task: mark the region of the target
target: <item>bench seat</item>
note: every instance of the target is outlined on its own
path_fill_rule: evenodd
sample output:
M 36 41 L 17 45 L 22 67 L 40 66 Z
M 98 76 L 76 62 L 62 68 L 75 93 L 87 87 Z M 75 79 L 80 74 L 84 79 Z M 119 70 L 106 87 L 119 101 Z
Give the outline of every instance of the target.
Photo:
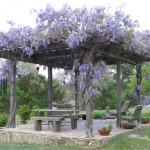
M 34 117 L 32 118 L 34 121 L 34 127 L 35 131 L 41 131 L 42 129 L 42 121 L 49 121 L 53 122 L 53 132 L 60 132 L 61 130 L 61 122 L 65 119 L 62 117 Z
M 61 116 L 64 118 L 70 118 L 71 122 L 71 129 L 76 129 L 77 127 L 77 123 L 78 117 L 81 115 L 74 113 L 76 114 L 62 114 Z M 54 117 L 58 117 L 61 115 L 51 115 Z

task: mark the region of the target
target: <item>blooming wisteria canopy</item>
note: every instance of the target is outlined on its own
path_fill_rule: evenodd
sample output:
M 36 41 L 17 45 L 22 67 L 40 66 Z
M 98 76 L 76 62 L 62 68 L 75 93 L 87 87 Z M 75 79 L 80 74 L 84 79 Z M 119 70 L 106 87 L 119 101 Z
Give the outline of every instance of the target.
M 110 14 L 108 10 L 104 7 L 100 6 L 94 8 L 88 9 L 85 7 L 78 9 L 73 9 L 69 6 L 65 6 L 60 10 L 56 10 L 49 5 L 48 5 L 45 10 L 36 11 L 37 15 L 36 22 L 36 26 L 34 29 L 28 26 L 24 27 L 20 26 L 15 27 L 11 21 L 10 23 L 12 26 L 7 33 L 1 32 L 0 35 L 0 51 L 1 49 L 0 57 L 5 58 L 15 58 L 19 60 L 41 64 L 46 65 L 50 64 L 55 67 L 62 67 L 66 64 L 72 66 L 75 58 L 82 60 L 84 57 L 84 53 L 83 49 L 87 48 L 95 51 L 95 61 L 100 59 L 112 61 L 110 57 L 126 57 L 122 59 L 125 61 L 131 60 L 136 62 L 135 63 L 149 60 L 150 56 L 150 31 L 142 31 L 138 30 L 138 22 L 130 19 L 129 15 L 125 15 L 120 8 L 116 10 L 114 14 Z

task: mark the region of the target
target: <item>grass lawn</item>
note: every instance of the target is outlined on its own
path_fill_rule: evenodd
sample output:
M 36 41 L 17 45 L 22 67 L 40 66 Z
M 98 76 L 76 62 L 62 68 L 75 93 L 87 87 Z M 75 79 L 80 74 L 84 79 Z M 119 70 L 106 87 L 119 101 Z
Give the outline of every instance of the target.
M 150 107 L 143 107 L 143 110 L 142 108 L 141 114 L 146 114 L 150 116 Z M 129 108 L 129 112 L 133 113 L 135 109 L 136 106 L 131 107 Z M 106 113 L 106 110 L 94 110 L 94 112 Z M 118 110 L 115 109 L 111 109 L 110 112 L 116 112 Z
M 116 139 L 112 141 L 107 145 L 100 149 L 103 150 L 150 150 L 150 128 L 146 128 L 148 129 L 144 129 L 140 131 L 138 131 L 134 133 L 127 136 L 124 136 Z
M 82 150 L 80 149 L 82 148 L 70 147 L 60 146 L 58 147 L 50 145 L 40 145 L 36 144 L 20 143 L 0 143 L 0 150 Z M 82 149 L 83 150 L 83 147 Z

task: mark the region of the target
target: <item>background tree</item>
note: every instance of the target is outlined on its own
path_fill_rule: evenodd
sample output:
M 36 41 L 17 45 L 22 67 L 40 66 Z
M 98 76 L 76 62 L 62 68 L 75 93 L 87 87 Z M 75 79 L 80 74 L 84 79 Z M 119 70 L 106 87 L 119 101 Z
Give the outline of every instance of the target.
M 37 65 L 35 64 L 30 63 L 18 62 L 17 67 L 17 75 L 21 76 L 30 74 L 34 74 L 34 75 L 38 74 L 38 72 Z
M 148 63 L 143 63 L 142 66 L 142 75 L 141 90 L 141 94 L 142 100 L 145 96 L 149 96 L 150 94 L 150 77 L 149 79 L 150 71 L 150 64 Z M 134 91 L 136 84 L 136 77 L 135 73 L 132 75 L 130 75 L 130 83 L 128 83 L 127 87 L 128 91 L 128 95 L 129 95 L 133 97 L 135 97 L 134 92 Z
M 18 62 L 17 67 L 17 81 L 16 94 L 17 108 L 18 108 L 23 105 L 27 105 L 31 108 L 33 108 L 35 106 L 41 108 L 47 108 L 48 106 L 48 81 L 46 77 L 38 73 L 37 65 L 29 63 L 26 63 Z M 53 93 L 53 102 L 58 103 L 62 103 L 65 101 L 66 89 L 66 85 L 64 85 L 62 80 L 55 78 L 53 81 L 52 91 Z M 10 95 L 10 85 L 8 81 L 7 88 L 7 93 L 1 93 L 0 98 L 0 112 L 5 112 L 9 113 Z M 7 73 L 7 65 L 6 67 L 7 62 L 5 59 L 1 59 L 0 62 L 0 70 L 5 70 Z M 61 76 L 62 77 L 63 77 L 62 73 Z
M 23 104 L 27 104 L 27 103 L 31 106 L 29 107 L 33 107 L 34 105 L 40 108 L 47 108 L 48 106 L 48 99 L 47 101 L 48 93 L 48 82 L 45 76 L 39 75 L 33 76 L 35 75 L 29 74 L 25 76 L 23 76 L 18 78 L 18 84 L 17 84 L 21 91 L 25 92 L 24 97 L 20 97 L 23 98 L 18 100 L 18 104 L 22 105 Z M 63 100 L 65 93 L 63 86 L 55 79 L 54 81 L 53 79 L 53 85 L 52 89 L 53 97 L 53 102 L 59 103 Z

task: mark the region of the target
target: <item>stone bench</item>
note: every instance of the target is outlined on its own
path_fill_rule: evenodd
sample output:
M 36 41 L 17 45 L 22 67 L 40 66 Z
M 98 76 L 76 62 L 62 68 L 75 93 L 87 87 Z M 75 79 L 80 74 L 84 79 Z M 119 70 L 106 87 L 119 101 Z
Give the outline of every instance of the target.
M 77 127 L 77 122 L 79 114 L 62 114 L 61 117 L 66 118 L 70 118 L 71 122 L 71 129 L 76 129 Z M 53 117 L 60 117 L 60 115 L 53 115 Z
M 35 131 L 41 131 L 42 129 L 42 121 L 48 121 L 53 122 L 53 132 L 60 132 L 61 130 L 61 122 L 65 119 L 62 117 L 34 117 L 32 118 L 34 121 L 34 127 Z

